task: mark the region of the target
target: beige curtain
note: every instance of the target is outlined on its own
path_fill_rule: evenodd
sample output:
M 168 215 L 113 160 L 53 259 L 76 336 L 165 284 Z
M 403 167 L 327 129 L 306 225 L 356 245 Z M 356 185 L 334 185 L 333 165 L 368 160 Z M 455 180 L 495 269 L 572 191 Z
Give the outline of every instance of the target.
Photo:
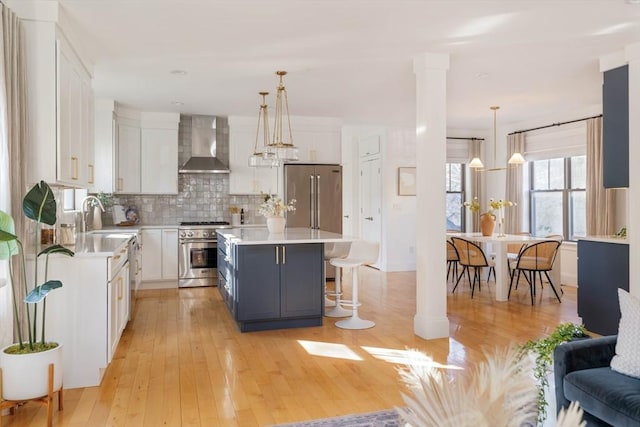
M 0 117 L 0 139 L 8 154 L 8 176 L 2 192 L 9 191 L 8 209 L 15 221 L 16 233 L 22 241 L 26 241 L 26 230 L 24 218 L 22 214 L 22 198 L 26 188 L 26 166 L 25 154 L 28 135 L 27 130 L 26 79 L 24 41 L 24 29 L 18 17 L 7 7 L 0 3 L 0 10 L 2 14 L 0 34 L 2 38 L 1 51 L 3 65 L 0 76 L 1 80 L 0 110 L 2 113 Z M 17 283 L 21 283 L 21 270 L 18 258 L 13 256 L 14 277 Z M 22 300 L 24 296 L 24 288 L 16 286 L 18 301 Z M 24 311 L 24 303 L 20 305 Z
M 482 201 L 482 174 L 477 169 L 469 168 L 469 171 L 471 175 L 470 179 L 471 185 L 471 192 L 470 197 L 467 197 L 467 201 L 471 201 L 475 197 L 477 197 L 479 201 Z M 479 139 L 471 140 L 470 151 L 470 160 L 476 157 L 482 158 L 482 145 L 484 141 Z M 473 231 L 479 231 L 479 216 L 481 212 L 472 214 L 472 217 Z M 468 210 L 467 209 L 467 214 L 471 214 Z
M 615 192 L 609 189 L 605 189 L 603 185 L 603 174 L 602 159 L 603 153 L 602 130 L 602 117 L 587 119 L 587 141 L 586 146 L 587 150 L 586 161 L 586 207 L 587 235 L 610 235 L 614 233 L 615 221 Z
M 523 197 L 524 191 L 523 191 L 524 165 L 512 166 L 507 164 L 506 177 L 505 199 L 516 203 L 516 206 L 505 208 L 505 232 L 509 234 L 514 234 L 529 231 L 523 229 L 522 219 L 524 203 Z M 510 158 L 514 152 L 524 153 L 525 145 L 525 133 L 508 134 L 507 141 L 507 158 Z

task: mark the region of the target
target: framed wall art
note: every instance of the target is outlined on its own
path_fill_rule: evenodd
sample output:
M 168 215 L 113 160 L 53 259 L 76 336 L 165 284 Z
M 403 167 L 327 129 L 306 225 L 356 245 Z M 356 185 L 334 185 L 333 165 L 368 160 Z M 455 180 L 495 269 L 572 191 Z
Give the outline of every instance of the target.
M 398 195 L 415 196 L 416 194 L 416 167 L 398 167 Z

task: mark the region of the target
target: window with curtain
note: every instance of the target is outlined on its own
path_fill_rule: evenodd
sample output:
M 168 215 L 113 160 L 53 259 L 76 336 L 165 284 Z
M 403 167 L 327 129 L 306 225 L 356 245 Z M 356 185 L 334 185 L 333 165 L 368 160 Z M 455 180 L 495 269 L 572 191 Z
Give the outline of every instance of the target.
M 566 240 L 574 240 L 578 237 L 586 235 L 586 155 L 573 156 L 540 160 L 536 160 L 529 163 L 530 201 L 530 218 L 532 234 L 536 236 L 544 236 L 550 234 L 562 234 Z
M 449 230 L 462 231 L 465 222 L 463 204 L 465 199 L 464 194 L 464 189 L 465 177 L 464 173 L 465 167 L 464 163 L 446 163 L 446 229 Z

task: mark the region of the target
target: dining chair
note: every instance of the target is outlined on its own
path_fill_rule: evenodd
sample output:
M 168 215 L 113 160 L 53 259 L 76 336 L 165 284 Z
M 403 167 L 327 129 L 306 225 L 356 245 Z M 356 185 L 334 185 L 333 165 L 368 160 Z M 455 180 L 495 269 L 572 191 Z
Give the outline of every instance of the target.
M 459 260 L 458 255 L 455 248 L 450 240 L 446 240 L 447 248 L 447 282 L 452 275 L 453 279 L 458 278 L 458 268 Z
M 557 240 L 545 240 L 545 241 L 533 243 L 526 246 L 521 250 L 511 276 L 508 297 L 510 296 L 514 280 L 516 277 L 516 284 L 519 279 L 522 272 L 523 273 L 529 285 L 532 305 L 534 305 L 534 297 L 536 294 L 536 272 L 539 277 L 541 285 L 543 280 L 542 274 L 544 274 L 559 302 L 562 302 L 560 297 L 548 273 L 552 268 L 561 242 Z
M 507 246 L 507 264 L 510 277 L 511 276 L 513 268 L 517 260 L 518 256 L 520 252 L 526 245 L 526 243 L 508 243 Z M 519 232 L 515 235 L 531 236 L 531 233 L 527 232 Z M 517 283 L 516 288 L 517 290 Z
M 459 263 L 463 268 L 457 279 L 454 287 L 452 293 L 455 291 L 461 279 L 466 271 L 472 291 L 472 296 L 473 299 L 476 281 L 479 289 L 481 291 L 481 281 L 480 272 L 483 267 L 489 267 L 489 278 L 492 270 L 495 278 L 495 263 L 492 259 L 488 259 L 480 246 L 475 243 L 465 239 L 456 237 L 451 237 L 452 243 L 458 255 Z M 475 269 L 472 281 L 469 268 Z

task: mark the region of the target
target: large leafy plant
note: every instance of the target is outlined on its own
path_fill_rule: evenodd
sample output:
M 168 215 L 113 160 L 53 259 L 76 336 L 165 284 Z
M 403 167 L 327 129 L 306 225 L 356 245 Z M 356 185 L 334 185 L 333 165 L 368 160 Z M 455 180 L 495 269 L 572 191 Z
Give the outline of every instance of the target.
M 70 256 L 75 255 L 72 251 L 59 245 L 52 245 L 37 253 L 41 224 L 56 225 L 56 203 L 52 190 L 46 182 L 42 181 L 33 186 L 23 199 L 23 212 L 26 217 L 35 221 L 34 250 L 35 251 L 33 285 L 29 289 L 26 271 L 25 249 L 22 242 L 15 234 L 15 226 L 13 218 L 5 212 L 0 211 L 0 260 L 9 260 L 15 255 L 20 255 L 20 268 L 22 268 L 21 283 L 16 283 L 11 261 L 9 264 L 9 270 L 12 289 L 14 317 L 18 343 L 4 350 L 8 353 L 29 353 L 41 351 L 56 347 L 57 343 L 45 343 L 45 333 L 46 295 L 51 291 L 62 286 L 60 280 L 47 280 L 49 254 L 58 253 Z M 26 305 L 26 322 L 28 341 L 24 339 L 22 323 L 20 318 L 16 293 L 18 286 L 23 286 L 26 297 L 23 301 Z M 38 260 L 41 256 L 45 256 L 44 279 L 42 283 L 38 284 Z M 41 338 L 37 341 L 38 305 L 42 301 Z

